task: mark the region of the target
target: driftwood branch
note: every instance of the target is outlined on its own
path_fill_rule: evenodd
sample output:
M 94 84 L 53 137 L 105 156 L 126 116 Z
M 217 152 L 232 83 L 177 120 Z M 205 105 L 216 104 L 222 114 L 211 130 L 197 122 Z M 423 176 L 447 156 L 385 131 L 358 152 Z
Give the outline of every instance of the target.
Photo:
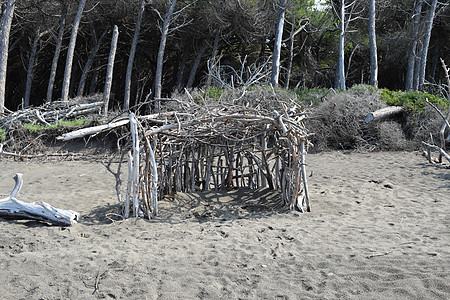
M 34 203 L 27 203 L 16 199 L 17 196 L 23 184 L 22 173 L 17 173 L 14 177 L 15 185 L 10 195 L 6 198 L 0 200 L 0 217 L 11 219 L 28 219 L 41 221 L 51 223 L 60 226 L 70 226 L 78 221 L 80 217 L 80 214 L 74 211 L 56 208 L 43 201 L 39 202 L 38 204 Z
M 129 120 L 122 120 L 117 122 L 101 125 L 85 128 L 80 129 L 75 131 L 69 132 L 57 137 L 57 140 L 61 140 L 66 141 L 71 140 L 77 138 L 95 134 L 112 129 L 123 126 L 129 123 Z
M 390 107 L 383 108 L 370 113 L 366 115 L 365 120 L 366 124 L 372 121 L 379 120 L 386 118 L 399 113 L 403 111 L 404 109 L 403 107 L 395 106 L 388 106 Z
M 127 125 L 130 123 L 130 118 L 125 119 L 114 122 L 101 125 L 84 128 L 63 134 L 55 139 L 66 141 L 86 136 L 90 136 L 96 134 L 107 131 Z M 142 116 L 138 117 L 138 119 L 144 121 L 148 121 L 156 124 L 160 124 L 164 123 L 160 120 L 156 119 L 158 117 L 175 115 L 175 111 L 163 114 L 154 114 Z
M 450 155 L 447 153 L 441 148 L 435 145 L 430 144 L 423 141 L 422 140 L 422 144 L 423 144 L 427 147 L 433 149 L 437 151 L 450 162 Z

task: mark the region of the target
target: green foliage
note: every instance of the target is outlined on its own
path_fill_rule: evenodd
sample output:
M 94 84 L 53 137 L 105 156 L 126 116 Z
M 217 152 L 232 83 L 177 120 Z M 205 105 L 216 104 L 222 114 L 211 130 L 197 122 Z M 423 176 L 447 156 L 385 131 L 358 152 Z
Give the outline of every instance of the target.
M 322 102 L 323 97 L 327 94 L 328 90 L 329 89 L 323 88 L 313 88 L 309 89 L 296 89 L 295 92 L 297 96 L 298 101 L 308 103 L 308 105 L 317 106 Z
M 210 87 L 207 91 L 207 97 L 214 100 L 219 100 L 222 95 L 223 94 L 225 93 L 225 89 L 224 88 L 216 87 Z
M 0 128 L 0 141 L 3 141 L 5 137 L 5 131 L 7 130 L 3 129 Z
M 379 89 L 370 85 L 366 84 L 359 84 L 352 86 L 348 91 L 354 94 L 366 94 L 367 92 L 374 93 L 379 91 Z
M 425 106 L 427 106 L 426 100 L 434 104 L 439 107 L 445 107 L 449 104 L 447 100 L 438 96 L 430 94 L 426 92 L 414 91 L 393 91 L 386 89 L 382 89 L 380 97 L 383 102 L 390 106 L 402 106 L 414 112 L 420 112 L 424 110 Z
M 88 119 L 82 118 L 78 118 L 80 119 L 70 120 L 62 120 L 56 123 L 55 123 L 48 125 L 33 123 L 24 124 L 24 129 L 25 129 L 33 133 L 38 131 L 63 127 L 74 127 L 86 125 L 90 120 Z

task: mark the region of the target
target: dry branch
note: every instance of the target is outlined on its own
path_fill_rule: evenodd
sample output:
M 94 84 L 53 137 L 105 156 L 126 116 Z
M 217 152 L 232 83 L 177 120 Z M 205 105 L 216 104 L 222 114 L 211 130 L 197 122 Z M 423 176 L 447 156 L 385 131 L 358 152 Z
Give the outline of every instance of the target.
M 422 144 L 423 144 L 427 147 L 433 149 L 437 151 L 450 162 L 450 155 L 447 153 L 441 148 L 435 145 L 430 144 L 423 141 L 422 140 Z

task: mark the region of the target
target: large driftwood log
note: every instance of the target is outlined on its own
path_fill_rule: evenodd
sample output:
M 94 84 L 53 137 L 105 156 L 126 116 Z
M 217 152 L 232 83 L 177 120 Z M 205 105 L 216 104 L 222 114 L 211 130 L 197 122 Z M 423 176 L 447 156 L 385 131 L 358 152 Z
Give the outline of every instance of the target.
M 79 213 L 74 211 L 56 208 L 47 203 L 42 201 L 38 204 L 34 203 L 28 203 L 18 200 L 15 198 L 18 194 L 22 186 L 23 182 L 21 173 L 17 173 L 14 177 L 15 185 L 14 189 L 8 197 L 0 200 L 0 217 L 12 219 L 31 219 L 51 223 L 60 226 L 70 226 L 78 221 L 80 217 Z
M 403 107 L 397 106 L 388 106 L 390 107 L 383 108 L 370 113 L 366 115 L 365 120 L 366 123 L 368 123 L 375 120 L 380 120 L 399 113 L 403 111 L 404 109 Z
M 87 135 L 91 135 L 122 126 L 123 126 L 129 123 L 128 119 L 124 120 L 122 120 L 117 122 L 101 125 L 85 128 L 80 129 L 75 131 L 69 132 L 57 137 L 56 139 L 66 141 L 81 137 L 83 137 Z
M 66 133 L 59 136 L 55 139 L 66 141 L 86 136 L 95 134 L 106 131 L 123 126 L 129 124 L 130 120 L 129 118 L 114 122 L 101 125 L 84 128 Z M 151 122 L 162 125 L 163 121 L 155 119 L 159 116 L 170 116 L 175 114 L 175 112 L 167 112 L 169 113 L 154 114 L 137 117 L 139 120 L 143 120 Z

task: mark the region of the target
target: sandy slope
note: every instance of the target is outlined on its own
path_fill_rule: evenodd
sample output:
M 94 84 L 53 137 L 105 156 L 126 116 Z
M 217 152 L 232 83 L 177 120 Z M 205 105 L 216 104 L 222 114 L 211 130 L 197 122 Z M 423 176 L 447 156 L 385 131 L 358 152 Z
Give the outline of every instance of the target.
M 115 211 L 114 179 L 100 163 L 79 161 L 67 162 L 18 162 L 0 160 L 0 198 L 12 189 L 14 172 L 24 173 L 24 186 L 18 198 L 25 201 L 45 200 L 57 207 L 76 210 L 84 216 L 79 224 L 66 229 L 44 225 L 37 222 L 0 220 L 0 299 L 287 299 L 450 299 L 450 169 L 428 164 L 424 158 L 415 153 L 394 153 L 346 154 L 335 152 L 308 155 L 308 170 L 314 172 L 309 182 L 313 208 L 311 213 L 290 212 L 278 206 L 279 194 L 269 191 L 233 191 L 229 194 L 209 192 L 198 196 L 181 195 L 162 204 L 161 216 L 153 221 L 137 220 L 111 223 L 104 215 Z

